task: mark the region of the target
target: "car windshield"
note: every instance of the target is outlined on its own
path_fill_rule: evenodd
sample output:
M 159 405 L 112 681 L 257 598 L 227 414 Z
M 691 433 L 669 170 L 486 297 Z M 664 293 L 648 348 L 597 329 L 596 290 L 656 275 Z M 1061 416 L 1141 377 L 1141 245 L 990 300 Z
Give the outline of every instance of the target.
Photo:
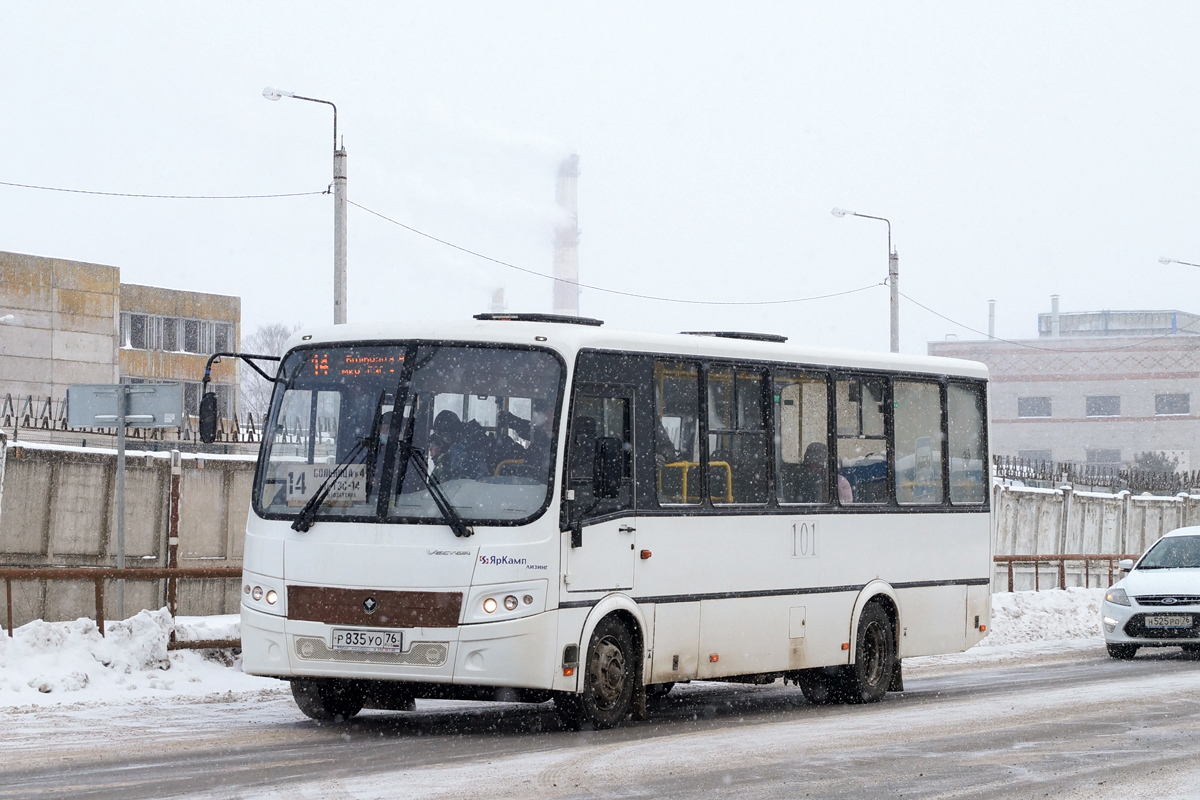
M 317 509 L 315 519 L 445 521 L 444 515 L 410 461 L 420 459 L 455 509 L 465 522 L 515 522 L 529 518 L 543 508 L 551 486 L 555 425 L 562 383 L 561 362 L 549 352 L 496 346 L 393 344 L 297 349 L 285 358 L 267 424 L 254 504 L 261 515 L 295 517 L 339 463 L 350 461 Z
M 1138 565 L 1138 569 L 1157 569 L 1200 568 L 1200 536 L 1185 536 L 1166 537 L 1160 540 L 1149 550 Z

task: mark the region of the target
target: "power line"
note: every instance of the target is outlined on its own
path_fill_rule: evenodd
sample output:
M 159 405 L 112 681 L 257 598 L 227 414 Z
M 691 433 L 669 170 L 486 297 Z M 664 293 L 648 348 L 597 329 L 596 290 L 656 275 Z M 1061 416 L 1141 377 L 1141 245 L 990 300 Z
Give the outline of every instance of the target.
M 858 293 L 884 285 L 885 281 L 853 289 L 822 295 L 800 298 L 760 301 L 714 301 L 694 300 L 648 295 L 602 287 L 569 280 L 516 265 L 466 248 L 407 225 L 348 199 L 347 203 L 377 217 L 427 239 L 478 258 L 521 272 L 550 280 L 567 283 L 594 291 L 645 300 L 695 305 L 741 306 L 758 306 L 790 304 L 826 299 Z
M 232 200 L 295 197 L 328 194 L 329 190 L 287 193 L 248 195 L 164 195 L 97 191 L 33 185 L 12 182 L 0 181 L 0 185 L 4 186 L 57 192 L 117 197 L 157 199 L 210 200 Z
M 1200 323 L 1200 318 L 1169 333 L 1138 340 L 1126 345 L 1107 348 L 1055 348 L 1038 346 L 1017 340 L 1010 340 L 988 335 L 983 332 L 955 320 L 925 305 L 902 292 L 898 293 L 905 299 L 932 314 L 950 323 L 984 337 L 989 340 L 1041 351 L 1060 353 L 1096 353 L 1115 352 L 1136 347 L 1160 339 L 1176 335 L 1180 332 Z

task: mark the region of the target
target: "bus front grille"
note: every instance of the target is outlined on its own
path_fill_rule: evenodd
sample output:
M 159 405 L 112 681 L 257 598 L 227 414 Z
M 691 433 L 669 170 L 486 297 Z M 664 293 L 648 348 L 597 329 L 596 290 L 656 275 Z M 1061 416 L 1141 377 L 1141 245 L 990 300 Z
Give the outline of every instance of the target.
M 303 660 L 384 664 L 437 667 L 445 664 L 448 656 L 448 644 L 439 642 L 414 642 L 407 651 L 388 653 L 335 650 L 330 649 L 323 638 L 298 636 L 294 639 L 294 649 L 297 657 Z

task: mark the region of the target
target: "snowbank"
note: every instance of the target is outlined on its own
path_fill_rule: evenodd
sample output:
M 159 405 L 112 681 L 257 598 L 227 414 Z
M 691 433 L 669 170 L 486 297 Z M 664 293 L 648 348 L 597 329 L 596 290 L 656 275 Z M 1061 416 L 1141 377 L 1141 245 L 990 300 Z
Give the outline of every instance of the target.
M 89 619 L 51 623 L 36 621 L 16 629 L 14 639 L 0 634 L 0 707 L 110 701 L 171 695 L 204 695 L 233 692 L 287 691 L 287 686 L 279 681 L 245 675 L 232 651 L 167 651 L 167 642 L 173 629 L 179 640 L 237 639 L 240 635 L 238 615 L 171 618 L 165 609 L 153 612 L 144 611 L 126 621 L 106 623 L 106 637 L 101 637 L 95 623 Z M 1073 589 L 1035 592 L 999 593 L 992 595 L 991 631 L 986 640 L 967 654 L 914 659 L 913 667 L 928 660 L 929 664 L 1017 654 L 1043 644 L 1102 644 L 1098 612 L 1104 589 Z
M 978 647 L 989 648 L 1036 642 L 1091 639 L 1103 640 L 1100 622 L 1100 605 L 1106 589 L 1069 588 L 1065 590 L 1030 591 L 992 594 L 991 632 Z
M 35 621 L 15 629 L 13 638 L 0 634 L 0 706 L 43 705 L 83 702 L 107 702 L 166 695 L 203 695 L 219 692 L 255 691 L 283 687 L 278 681 L 244 675 L 231 651 L 167 651 L 167 643 L 173 629 L 181 640 L 238 638 L 237 615 L 205 618 L 181 618 L 173 622 L 166 609 L 155 611 L 143 611 L 126 621 L 106 623 L 106 636 L 101 636 L 94 620 L 83 618 L 70 622 Z

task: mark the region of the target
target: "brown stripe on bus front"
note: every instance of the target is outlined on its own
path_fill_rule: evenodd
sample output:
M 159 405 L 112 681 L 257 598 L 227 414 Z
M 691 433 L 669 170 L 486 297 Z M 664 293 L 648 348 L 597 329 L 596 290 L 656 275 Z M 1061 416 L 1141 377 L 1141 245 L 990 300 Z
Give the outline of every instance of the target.
M 462 592 L 402 591 L 386 591 L 363 589 L 347 589 L 288 585 L 288 619 L 313 621 L 332 624 L 393 628 L 422 627 L 448 628 L 458 626 L 463 598 Z M 369 614 L 367 608 L 374 608 Z

